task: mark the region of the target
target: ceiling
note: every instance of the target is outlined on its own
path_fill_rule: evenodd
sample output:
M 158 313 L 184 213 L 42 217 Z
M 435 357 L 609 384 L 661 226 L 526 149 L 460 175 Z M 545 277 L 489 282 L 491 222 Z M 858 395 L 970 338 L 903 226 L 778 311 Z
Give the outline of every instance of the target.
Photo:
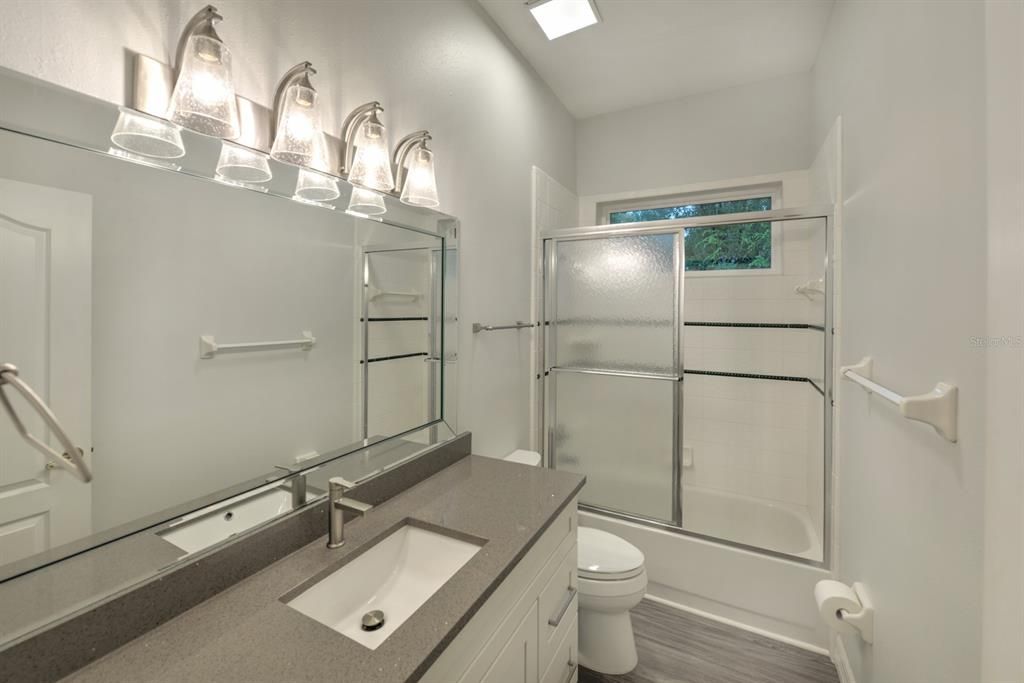
M 595 0 L 602 22 L 552 41 L 547 39 L 522 0 L 478 0 L 484 8 L 575 117 L 581 118 L 808 71 L 813 65 L 835 0 Z

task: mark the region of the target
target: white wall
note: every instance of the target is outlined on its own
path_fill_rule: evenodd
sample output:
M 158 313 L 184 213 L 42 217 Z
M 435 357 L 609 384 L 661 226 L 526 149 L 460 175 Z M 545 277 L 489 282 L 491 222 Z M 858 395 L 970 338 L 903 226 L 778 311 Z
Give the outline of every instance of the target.
M 577 192 L 581 196 L 665 187 L 809 168 L 815 148 L 810 137 L 810 74 L 798 74 L 760 83 L 701 94 L 670 102 L 631 109 L 581 120 L 576 129 Z
M 988 200 L 988 336 L 993 339 L 984 351 L 987 366 L 986 419 L 987 442 L 985 504 L 985 558 L 982 680 L 986 683 L 1024 680 L 1024 657 L 1020 654 L 1024 636 L 1024 467 L 1021 454 L 1024 449 L 1024 317 L 1024 268 L 1020 262 L 1024 247 L 1024 49 L 1024 5 L 1018 2 L 987 2 L 986 9 Z
M 838 577 L 845 582 L 864 581 L 877 606 L 873 648 L 852 637 L 844 639 L 858 683 L 978 681 L 980 675 L 985 354 L 969 341 L 986 329 L 984 3 L 960 0 L 947 2 L 837 2 L 814 73 L 814 127 L 816 140 L 823 142 L 837 115 L 842 114 L 843 145 L 842 310 L 839 325 L 843 349 L 839 364 L 873 355 L 877 381 L 908 393 L 928 391 L 939 379 L 960 385 L 960 443 L 951 445 L 926 426 L 909 422 L 847 381 L 837 387 L 839 420 Z
M 315 81 L 325 105 L 325 129 L 336 132 L 348 111 L 371 98 L 382 102 L 392 143 L 409 131 L 426 127 L 433 133 L 442 210 L 462 219 L 462 321 L 503 322 L 529 316 L 530 266 L 531 165 L 537 163 L 570 189 L 575 181 L 573 120 L 548 88 L 512 49 L 477 4 L 469 0 L 258 3 L 228 0 L 217 4 L 226 19 L 217 29 L 233 51 L 237 92 L 266 105 L 270 102 L 279 76 L 294 63 L 309 59 L 320 69 Z M 183 24 L 204 3 L 167 0 L 148 2 L 121 0 L 109 2 L 12 0 L 0 3 L 0 65 L 117 103 L 125 102 L 127 49 L 169 61 Z M 497 455 L 527 443 L 529 374 L 528 357 L 514 335 L 496 335 L 484 350 L 475 346 L 467 324 L 462 325 L 459 427 L 473 430 L 475 450 Z
M 543 247 L 542 232 L 577 226 L 579 197 L 541 168 L 533 166 L 533 207 L 532 226 L 533 240 L 532 247 L 533 287 L 531 293 L 531 320 L 540 320 L 539 292 L 543 286 L 542 272 L 534 266 L 541 262 Z M 541 411 L 539 374 L 545 369 L 540 366 L 537 341 L 540 330 L 533 330 L 530 335 L 523 335 L 525 343 L 529 344 L 534 379 L 531 385 L 530 402 L 531 408 L 529 430 L 530 437 L 529 448 L 539 453 L 543 451 L 539 435 L 539 425 L 543 419 Z

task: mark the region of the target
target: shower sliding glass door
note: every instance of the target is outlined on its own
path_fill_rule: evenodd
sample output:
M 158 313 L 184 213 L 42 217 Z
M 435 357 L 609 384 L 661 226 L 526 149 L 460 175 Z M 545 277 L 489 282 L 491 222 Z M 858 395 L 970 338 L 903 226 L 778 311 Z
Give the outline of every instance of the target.
M 546 241 L 547 282 L 545 305 L 547 455 L 555 468 L 585 473 L 589 481 L 580 501 L 593 507 L 673 523 L 680 522 L 680 483 L 677 474 L 682 369 L 680 348 L 682 235 L 677 231 L 653 234 L 556 239 Z
M 586 510 L 812 564 L 827 564 L 831 425 L 831 252 L 827 212 L 774 210 L 663 221 L 560 230 L 543 235 L 540 356 L 541 444 L 549 467 L 583 474 L 588 478 L 579 501 Z M 758 261 L 747 262 L 728 251 L 748 244 L 750 235 L 763 237 Z M 718 262 L 707 259 L 713 245 Z

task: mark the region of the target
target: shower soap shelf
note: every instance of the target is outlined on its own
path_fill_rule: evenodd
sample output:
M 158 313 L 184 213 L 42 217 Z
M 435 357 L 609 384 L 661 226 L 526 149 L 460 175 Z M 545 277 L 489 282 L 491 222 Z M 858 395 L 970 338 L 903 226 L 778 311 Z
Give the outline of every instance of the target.
M 840 367 L 840 376 L 857 384 L 869 392 L 877 395 L 898 406 L 903 417 L 931 425 L 942 436 L 953 443 L 957 442 L 958 386 L 939 381 L 932 391 L 924 394 L 909 396 L 903 396 L 877 383 L 872 380 L 872 358 L 868 356 L 856 364 Z

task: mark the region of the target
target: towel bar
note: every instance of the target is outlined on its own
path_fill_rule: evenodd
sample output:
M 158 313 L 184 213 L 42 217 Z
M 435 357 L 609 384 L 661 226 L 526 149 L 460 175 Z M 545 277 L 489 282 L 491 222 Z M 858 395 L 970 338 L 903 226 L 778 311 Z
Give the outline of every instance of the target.
M 297 347 L 307 350 L 311 349 L 316 343 L 316 339 L 310 331 L 303 331 L 301 339 L 260 342 L 221 344 L 217 343 L 213 335 L 206 335 L 200 336 L 200 359 L 212 359 L 216 354 L 228 351 L 245 351 L 262 350 Z
M 871 380 L 873 363 L 871 357 L 864 357 L 858 364 L 840 367 L 840 373 L 842 377 L 857 384 L 869 392 L 876 394 L 899 407 L 901 413 L 905 418 L 929 424 L 942 436 L 953 443 L 957 442 L 958 386 L 939 381 L 932 391 L 925 394 L 904 396 Z
M 501 330 L 531 328 L 536 326 L 535 324 L 518 321 L 516 323 L 509 325 L 484 325 L 480 323 L 473 323 L 472 328 L 472 332 L 475 334 L 480 332 Z

